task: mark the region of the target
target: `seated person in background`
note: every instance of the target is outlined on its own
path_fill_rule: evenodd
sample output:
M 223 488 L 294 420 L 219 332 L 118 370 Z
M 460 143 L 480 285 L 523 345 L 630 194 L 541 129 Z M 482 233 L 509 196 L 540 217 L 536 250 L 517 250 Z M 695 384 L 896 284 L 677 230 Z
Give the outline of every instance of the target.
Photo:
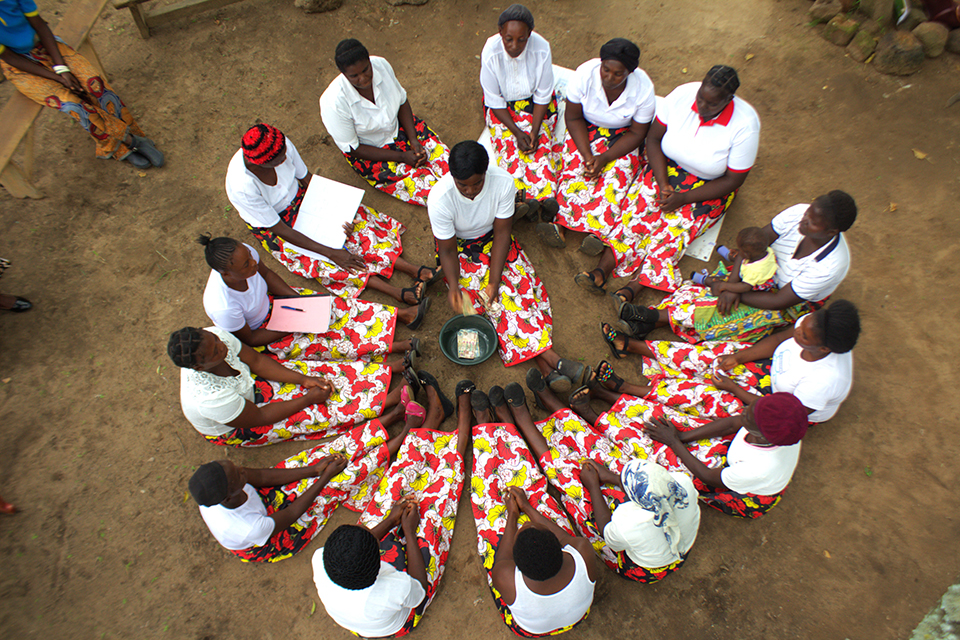
M 237 446 L 259 446 L 289 440 L 320 439 L 342 432 L 400 402 L 400 386 L 388 392 L 392 371 L 399 373 L 407 366 L 401 358 L 386 363 L 297 361 L 289 362 L 290 368 L 240 342 L 231 334 L 214 326 L 204 330 L 186 327 L 170 335 L 168 354 L 181 371 L 181 404 L 185 416 L 198 431 L 214 444 Z
M 366 287 L 387 294 L 403 304 L 419 304 L 424 297 L 426 285 L 421 278 L 436 281 L 436 271 L 427 267 L 415 267 L 404 259 L 401 235 L 405 228 L 399 222 L 361 204 L 352 223 L 345 225 L 346 241 L 342 248 L 325 247 L 294 229 L 304 195 L 312 177 L 293 143 L 274 127 L 258 123 L 244 134 L 241 147 L 229 162 L 226 177 L 226 190 L 229 200 L 262 246 L 292 272 L 307 278 L 316 278 L 331 294 L 355 299 Z M 395 268 L 417 279 L 413 287 L 401 289 L 387 282 Z
M 405 352 L 414 346 L 412 340 L 395 341 L 394 336 L 397 319 L 415 330 L 424 319 L 419 306 L 399 309 L 354 298 L 331 297 L 330 328 L 324 334 L 292 333 L 271 330 L 265 327 L 272 314 L 274 302 L 296 306 L 295 297 L 314 293 L 308 290 L 292 288 L 263 262 L 254 248 L 231 238 L 212 238 L 202 234 L 197 241 L 205 247 L 206 261 L 212 269 L 204 291 L 203 303 L 206 313 L 216 326 L 232 333 L 243 343 L 253 347 L 264 346 L 279 359 L 326 360 L 380 360 L 388 354 Z
M 329 134 L 352 167 L 372 186 L 405 202 L 425 206 L 428 193 L 435 183 L 448 171 L 447 162 L 449 151 L 428 125 L 413 114 L 406 92 L 399 82 L 389 62 L 378 56 L 370 56 L 366 48 L 356 39 L 346 39 L 337 44 L 334 61 L 341 74 L 331 82 L 319 100 L 322 121 Z
M 499 33 L 488 38 L 482 50 L 480 80 L 483 91 L 485 118 L 497 165 L 514 177 L 518 189 L 525 191 L 527 217 L 535 220 L 541 205 L 546 207 L 545 215 L 552 220 L 560 208 L 555 198 L 557 165 L 559 161 L 554 134 L 557 122 L 557 105 L 554 96 L 554 79 L 550 45 L 541 35 L 535 32 L 533 15 L 524 5 L 514 4 L 501 13 L 498 22 Z
M 85 58 L 63 42 L 57 41 L 48 24 L 40 16 L 34 0 L 5 0 L 0 6 L 0 68 L 5 76 L 26 97 L 42 105 L 58 109 L 62 113 L 68 114 L 95 139 L 97 158 L 124 160 L 141 170 L 164 164 L 164 156 L 144 134 L 131 113 L 98 70 Z

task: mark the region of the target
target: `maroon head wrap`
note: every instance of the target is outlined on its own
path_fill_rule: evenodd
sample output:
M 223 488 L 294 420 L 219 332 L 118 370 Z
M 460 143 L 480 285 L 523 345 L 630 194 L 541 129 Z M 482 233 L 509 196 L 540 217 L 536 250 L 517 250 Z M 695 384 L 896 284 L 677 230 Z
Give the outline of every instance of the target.
M 754 420 L 765 439 L 772 444 L 780 446 L 786 446 L 795 444 L 803 438 L 808 429 L 808 413 L 800 401 L 790 393 L 780 392 L 764 396 L 753 405 L 754 411 Z
M 278 156 L 285 147 L 285 136 L 279 129 L 267 124 L 257 124 L 249 129 L 242 138 L 242 146 L 244 158 L 250 163 L 260 165 L 270 162 Z

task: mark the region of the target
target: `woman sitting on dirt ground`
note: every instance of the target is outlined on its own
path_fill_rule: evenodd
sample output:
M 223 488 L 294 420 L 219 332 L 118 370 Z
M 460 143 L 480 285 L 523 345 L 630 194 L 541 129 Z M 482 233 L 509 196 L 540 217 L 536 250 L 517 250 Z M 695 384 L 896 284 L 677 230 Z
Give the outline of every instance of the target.
M 442 405 L 449 403 L 432 384 L 427 387 L 428 403 L 426 409 L 406 397 L 406 423 L 399 455 L 375 490 L 357 526 L 343 525 L 333 532 L 323 547 L 315 552 L 312 561 L 315 584 L 328 615 L 341 626 L 362 637 L 404 636 L 419 624 L 439 585 L 449 552 L 464 475 L 464 458 L 470 443 L 469 412 L 462 411 L 455 434 L 437 429 L 448 414 Z M 421 372 L 422 377 L 436 381 L 432 375 Z
M 500 406 L 496 417 L 490 412 L 491 400 L 470 381 L 462 381 L 457 387 L 460 416 L 467 414 L 472 406 L 477 424 L 473 432 L 474 447 L 471 496 L 478 537 L 478 549 L 497 608 L 512 631 L 522 637 L 556 635 L 570 630 L 586 617 L 592 604 L 597 573 L 595 555 L 589 540 L 575 535 L 556 500 L 547 491 L 547 480 L 538 468 L 533 455 L 511 418 L 510 411 Z M 519 407 L 523 401 L 510 386 L 511 407 Z M 495 398 L 496 405 L 502 405 L 505 400 Z
M 281 462 L 274 469 L 257 469 L 241 467 L 228 460 L 207 463 L 198 468 L 189 482 L 189 491 L 200 507 L 201 516 L 218 542 L 245 562 L 275 562 L 288 558 L 304 549 L 322 529 L 330 516 L 342 504 L 353 511 L 361 511 L 369 501 L 406 434 L 406 429 L 391 440 L 385 429 L 404 415 L 403 406 L 397 405 L 378 419 L 362 424 L 336 439 L 304 451 Z
M 40 16 L 34 0 L 6 0 L 0 6 L 0 66 L 5 76 L 25 96 L 42 105 L 51 107 L 71 116 L 95 139 L 97 158 L 124 160 L 141 170 L 164 164 L 164 156 L 145 135 L 130 112 L 97 69 L 85 58 L 54 36 L 49 26 Z
M 669 324 L 677 335 L 692 343 L 703 341 L 734 341 L 755 342 L 783 326 L 794 323 L 800 316 L 820 307 L 845 278 L 850 266 L 850 252 L 843 233 L 856 221 L 857 209 L 854 199 L 844 191 L 834 190 L 815 199 L 812 204 L 797 204 L 781 212 L 764 228 L 776 257 L 778 268 L 774 278 L 780 289 L 742 293 L 723 291 L 715 296 L 711 288 L 688 283 L 662 300 L 655 309 L 629 304 L 618 305 L 620 319 L 633 325 L 633 335 L 644 338 L 653 328 Z M 697 310 L 715 307 L 716 313 L 704 314 Z
M 297 303 L 289 299 L 302 295 L 312 295 L 313 291 L 292 288 L 260 260 L 256 249 L 234 239 L 224 237 L 212 239 L 209 235 L 201 235 L 197 241 L 204 246 L 207 264 L 212 268 L 203 296 L 204 310 L 216 326 L 232 333 L 243 343 L 252 347 L 265 347 L 280 360 L 350 360 L 378 361 L 388 354 L 419 350 L 419 340 L 394 341 L 395 326 L 398 320 L 415 330 L 424 319 L 419 307 L 410 307 L 401 310 L 377 303 L 331 296 L 330 329 L 322 334 L 277 331 L 266 328 L 275 302 L 280 305 Z
M 534 423 L 526 405 L 522 388 L 517 383 L 491 389 L 489 398 L 499 420 L 516 424 L 550 482 L 560 491 L 564 507 L 582 536 L 588 539 L 604 564 L 625 578 L 643 583 L 655 583 L 680 568 L 696 538 L 700 517 L 696 491 L 689 477 L 679 472 L 668 472 L 657 464 L 621 455 L 614 443 L 566 406 L 551 392 L 536 369 L 528 371 L 528 383 L 534 390 L 537 404 L 552 413 L 547 420 Z
M 614 295 L 618 309 L 622 301 L 633 301 L 644 286 L 672 293 L 682 282 L 678 264 L 689 244 L 722 217 L 754 164 L 759 144 L 760 121 L 752 105 L 734 95 L 740 84 L 736 71 L 730 67 L 718 65 L 710 69 L 702 82 L 681 85 L 657 103 L 657 115 L 646 137 L 646 152 L 649 164 L 632 186 L 624 203 L 624 216 L 637 222 L 625 229 L 622 243 L 635 248 L 628 261 L 617 260 L 616 274 L 633 275 L 633 279 Z M 587 281 L 580 282 L 595 292 L 614 267 L 614 256 L 607 250 Z
M 637 353 L 644 357 L 643 375 L 651 381 L 645 385 L 631 384 L 619 378 L 608 363 L 602 362 L 597 369 L 597 376 L 609 390 L 652 400 L 700 417 L 720 418 L 741 413 L 744 407 L 770 392 L 789 392 L 803 403 L 810 424 L 824 422 L 834 416 L 851 390 L 853 379 L 853 350 L 860 333 L 860 319 L 856 307 L 848 300 L 836 300 L 831 305 L 799 318 L 794 327 L 764 338 L 756 343 L 711 342 L 692 345 L 676 342 L 655 342 L 631 340 L 608 330 L 612 346 L 620 353 Z M 721 372 L 730 371 L 730 377 Z
M 600 48 L 600 56 L 580 65 L 567 85 L 565 114 L 566 132 L 561 152 L 561 164 L 557 194 L 560 210 L 555 222 L 545 221 L 536 228 L 546 244 L 560 249 L 567 246 L 562 228 L 587 234 L 579 249 L 592 257 L 611 250 L 608 245 L 616 247 L 618 263 L 633 249 L 618 242 L 633 221 L 622 217 L 624 199 L 642 164 L 640 150 L 655 112 L 656 102 L 654 86 L 645 72 L 638 68 L 640 50 L 633 42 L 615 37 Z
M 384 58 L 370 55 L 365 47 L 354 38 L 338 42 L 335 53 L 335 64 L 341 73 L 322 94 L 319 102 L 322 121 L 327 131 L 352 167 L 372 186 L 405 202 L 425 207 L 430 188 L 446 173 L 449 151 L 428 125 L 413 114 L 406 92 L 397 79 L 392 67 Z
M 361 204 L 352 223 L 345 225 L 346 241 L 343 248 L 325 247 L 293 228 L 300 213 L 300 205 L 312 177 L 293 143 L 274 127 L 258 123 L 244 134 L 241 147 L 230 161 L 226 176 L 227 197 L 263 247 L 292 272 L 307 278 L 316 278 L 331 294 L 354 299 L 366 287 L 382 292 L 405 304 L 418 304 L 424 300 L 427 284 L 437 279 L 437 271 L 425 266 L 416 267 L 402 258 L 403 249 L 401 239 L 404 228 L 399 222 Z M 414 286 L 402 289 L 387 283 L 395 268 L 415 278 Z
M 541 35 L 535 32 L 533 15 L 524 5 L 514 4 L 501 13 L 498 22 L 499 33 L 487 39 L 481 54 L 480 80 L 483 91 L 485 120 L 497 165 L 514 177 L 518 189 L 525 189 L 527 216 L 535 219 L 542 205 L 546 208 L 545 215 L 551 219 L 556 215 L 559 206 L 555 198 L 557 169 L 559 161 L 554 134 L 557 122 L 557 105 L 554 96 L 554 80 L 550 45 Z
M 213 327 L 204 330 L 186 327 L 170 335 L 168 354 L 181 371 L 181 402 L 184 415 L 198 431 L 214 444 L 236 446 L 260 446 L 288 440 L 320 439 L 342 432 L 400 402 L 402 389 L 398 386 L 388 392 L 393 371 L 416 379 L 416 374 L 406 371 L 413 357 L 412 353 L 385 363 L 292 361 L 289 368 L 243 344 L 229 332 Z

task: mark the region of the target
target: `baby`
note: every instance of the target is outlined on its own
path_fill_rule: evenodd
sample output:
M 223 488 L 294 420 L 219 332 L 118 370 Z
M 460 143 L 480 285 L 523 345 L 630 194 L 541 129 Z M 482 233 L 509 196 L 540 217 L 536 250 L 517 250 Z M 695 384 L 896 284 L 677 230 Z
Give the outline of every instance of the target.
M 707 275 L 706 271 L 692 274 L 691 278 L 697 284 L 708 286 L 718 283 L 719 288 L 715 290 L 715 294 L 725 291 L 740 293 L 769 290 L 775 287 L 773 277 L 777 269 L 776 257 L 770 246 L 764 230 L 758 227 L 748 227 L 741 230 L 737 237 L 737 249 L 733 251 L 722 245 L 717 247 L 717 252 L 725 261 L 732 262 L 728 276 L 726 267 L 721 264 L 716 276 Z

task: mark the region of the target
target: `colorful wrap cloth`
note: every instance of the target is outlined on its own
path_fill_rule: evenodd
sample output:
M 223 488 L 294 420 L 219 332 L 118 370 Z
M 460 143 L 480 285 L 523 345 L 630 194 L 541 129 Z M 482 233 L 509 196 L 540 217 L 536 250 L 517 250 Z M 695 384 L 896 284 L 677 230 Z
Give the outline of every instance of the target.
M 555 97 L 549 104 L 541 126 L 535 149 L 531 153 L 522 151 L 518 148 L 515 136 L 499 119 L 490 108 L 484 107 L 486 125 L 489 131 L 496 164 L 513 176 L 518 190 L 526 190 L 526 198 L 539 199 L 555 197 L 558 167 L 560 162 L 559 155 L 559 146 L 554 137 L 557 119 L 557 105 Z M 513 120 L 521 130 L 529 135 L 532 127 L 532 117 L 535 104 L 531 98 L 506 103 L 507 109 Z

